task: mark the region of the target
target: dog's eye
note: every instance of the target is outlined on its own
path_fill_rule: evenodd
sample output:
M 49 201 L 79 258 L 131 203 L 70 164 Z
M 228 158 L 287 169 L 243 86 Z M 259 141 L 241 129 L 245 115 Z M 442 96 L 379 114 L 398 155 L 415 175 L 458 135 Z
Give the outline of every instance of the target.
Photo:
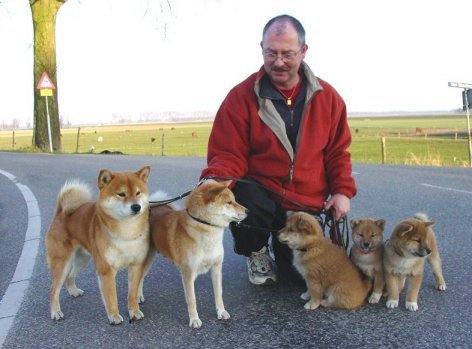
M 121 192 L 117 194 L 118 196 L 123 198 L 124 197 L 127 195 L 123 192 Z
M 231 205 L 234 203 L 231 201 L 229 201 L 228 200 L 227 205 Z
M 136 196 L 140 196 L 141 192 L 138 191 L 136 194 Z
M 364 237 L 364 234 L 362 233 L 358 234 L 361 236 L 359 237 Z

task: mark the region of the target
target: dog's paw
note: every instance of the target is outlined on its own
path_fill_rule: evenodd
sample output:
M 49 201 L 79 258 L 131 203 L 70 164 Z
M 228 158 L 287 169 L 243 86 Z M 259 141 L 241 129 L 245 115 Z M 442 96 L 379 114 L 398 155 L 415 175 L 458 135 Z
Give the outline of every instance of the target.
M 378 293 L 374 293 L 374 292 L 369 296 L 368 301 L 371 304 L 377 304 L 379 301 L 382 295 L 383 294 Z
M 68 289 L 68 291 L 69 295 L 70 295 L 74 297 L 79 297 L 83 295 L 84 293 L 84 291 L 76 287 Z
M 144 295 L 139 295 L 138 298 L 138 304 L 143 304 L 145 302 L 145 298 Z
M 442 291 L 446 290 L 447 287 L 445 283 L 443 284 L 439 284 L 435 287 L 439 290 Z
M 202 325 L 202 321 L 197 317 L 195 318 L 190 318 L 189 325 L 191 327 L 196 329 L 201 328 Z
M 320 303 L 318 302 L 307 301 L 309 302 L 305 303 L 304 308 L 308 310 L 313 310 L 317 309 L 320 305 Z
M 129 310 L 129 322 L 137 321 L 140 320 L 144 319 L 144 315 L 142 311 L 138 309 L 136 310 Z
M 408 300 L 405 304 L 406 309 L 410 310 L 411 311 L 417 311 L 418 309 L 418 304 L 415 302 L 408 302 Z
M 302 293 L 300 296 L 301 299 L 306 301 L 310 300 L 311 296 L 310 298 L 310 294 L 307 290 L 306 292 Z
M 109 314 L 108 317 L 110 325 L 118 325 L 123 323 L 123 317 L 119 314 Z
M 398 299 L 396 300 L 392 300 L 388 299 L 386 303 L 386 307 L 390 309 L 393 309 L 398 307 L 398 301 L 399 303 Z
M 64 319 L 64 315 L 60 309 L 58 310 L 51 311 L 51 319 L 57 321 L 62 320 Z
M 230 314 L 224 309 L 220 309 L 222 310 L 217 310 L 217 315 L 219 320 L 226 320 L 230 319 Z

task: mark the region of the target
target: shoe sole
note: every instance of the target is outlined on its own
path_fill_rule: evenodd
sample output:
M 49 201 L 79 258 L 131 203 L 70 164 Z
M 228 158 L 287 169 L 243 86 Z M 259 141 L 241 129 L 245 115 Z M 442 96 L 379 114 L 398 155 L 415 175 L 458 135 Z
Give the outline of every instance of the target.
M 249 280 L 253 285 L 262 286 L 267 286 L 276 284 L 276 281 L 270 278 L 269 278 L 264 281 L 265 282 L 260 283 L 254 282 L 256 281 Z

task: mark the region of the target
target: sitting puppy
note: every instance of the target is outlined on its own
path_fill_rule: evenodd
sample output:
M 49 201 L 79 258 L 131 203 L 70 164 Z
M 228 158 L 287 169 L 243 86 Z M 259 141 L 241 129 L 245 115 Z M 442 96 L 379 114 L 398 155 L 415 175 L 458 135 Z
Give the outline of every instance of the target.
M 386 304 L 387 308 L 394 308 L 398 307 L 399 295 L 405 283 L 405 279 L 409 278 L 409 284 L 406 299 L 405 307 L 409 310 L 414 311 L 418 310 L 418 296 L 422 281 L 424 272 L 424 264 L 426 259 L 430 263 L 437 285 L 437 290 L 446 290 L 446 285 L 442 272 L 441 261 L 437 247 L 435 235 L 431 227 L 435 222 L 429 220 L 425 214 L 416 214 L 414 218 L 406 220 L 400 223 L 395 227 L 390 239 L 385 245 L 384 258 L 384 269 L 388 295 L 388 299 Z
M 357 308 L 364 302 L 371 287 L 370 280 L 362 280 L 362 275 L 341 247 L 335 245 L 328 239 L 324 237 L 321 227 L 315 217 L 303 212 L 292 213 L 288 212 L 286 226 L 278 233 L 280 242 L 288 245 L 293 251 L 293 264 L 306 281 L 307 291 L 301 295 L 301 298 L 308 301 L 304 306 L 305 309 L 316 310 L 319 306 L 349 309 Z
M 385 220 L 381 219 L 377 220 L 366 218 L 364 219 L 353 219 L 350 221 L 352 232 L 353 245 L 350 252 L 350 258 L 365 275 L 373 281 L 373 289 L 368 302 L 372 304 L 378 303 L 383 293 L 385 283 L 383 267 L 383 255 L 384 251 L 383 240 L 383 233 L 385 225 Z

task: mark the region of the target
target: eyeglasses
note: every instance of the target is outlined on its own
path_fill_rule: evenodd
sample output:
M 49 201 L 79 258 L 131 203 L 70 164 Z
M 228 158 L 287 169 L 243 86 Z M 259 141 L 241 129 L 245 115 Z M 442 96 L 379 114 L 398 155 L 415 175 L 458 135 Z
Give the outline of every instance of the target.
M 283 62 L 287 63 L 288 62 L 293 62 L 301 51 L 303 50 L 301 49 L 297 51 L 290 51 L 282 52 L 279 56 L 279 54 L 271 50 L 267 49 L 268 50 L 263 50 L 263 55 L 266 61 L 273 62 L 274 62 L 279 58 L 281 58 Z

